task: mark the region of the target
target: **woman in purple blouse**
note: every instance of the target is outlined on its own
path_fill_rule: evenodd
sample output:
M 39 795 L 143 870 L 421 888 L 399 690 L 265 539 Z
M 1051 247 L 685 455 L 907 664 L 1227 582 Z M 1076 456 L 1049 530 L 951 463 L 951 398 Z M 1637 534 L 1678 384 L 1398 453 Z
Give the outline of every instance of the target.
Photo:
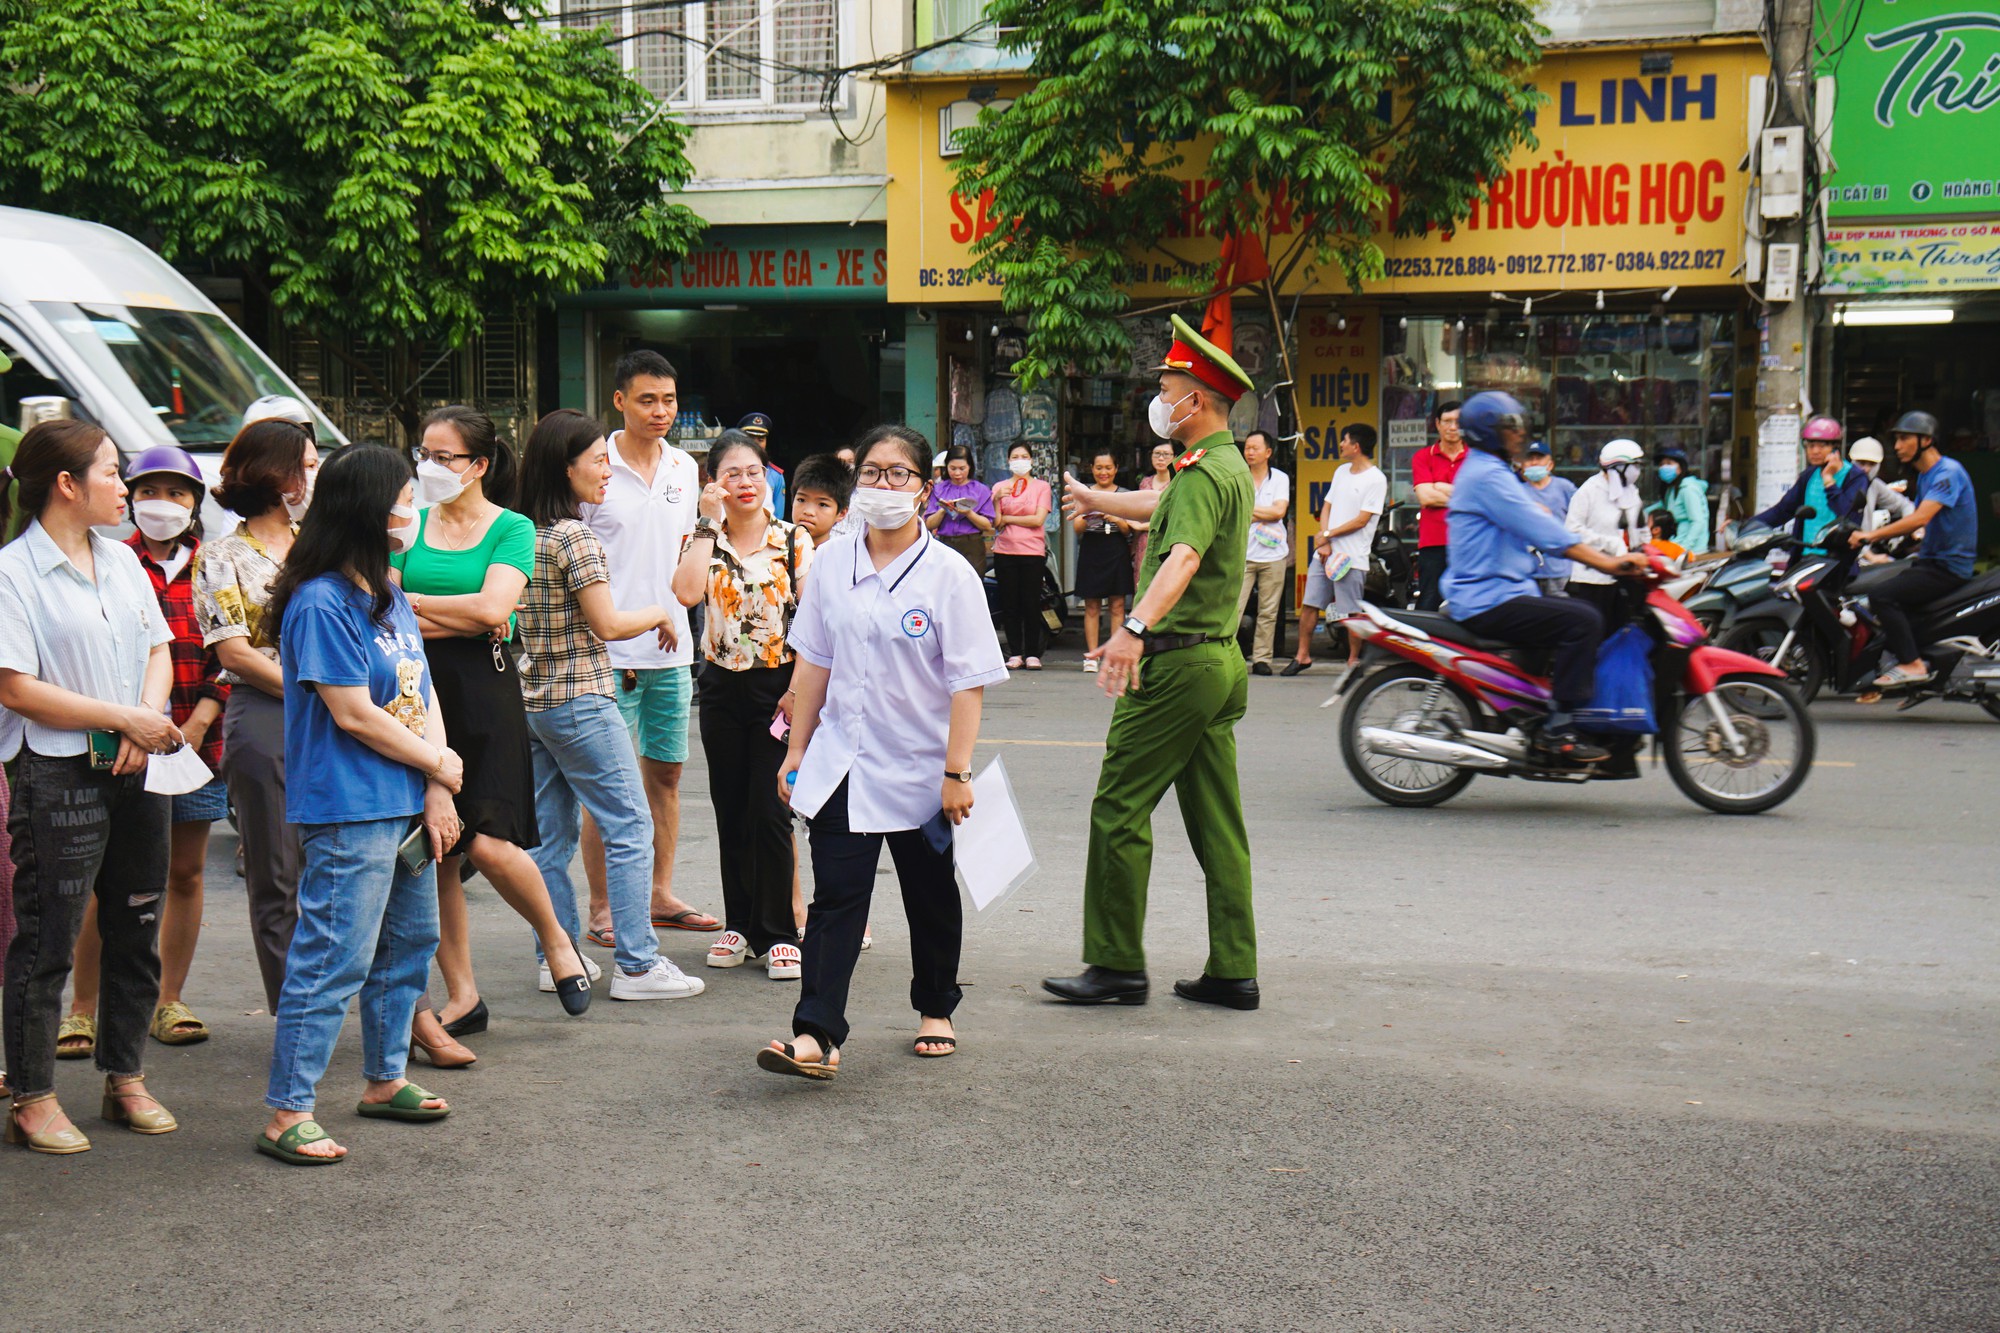
M 983 578 L 986 567 L 988 537 L 996 528 L 991 488 L 973 477 L 971 450 L 959 444 L 945 450 L 945 479 L 934 485 L 925 513 L 926 527 L 944 543 L 961 554 Z

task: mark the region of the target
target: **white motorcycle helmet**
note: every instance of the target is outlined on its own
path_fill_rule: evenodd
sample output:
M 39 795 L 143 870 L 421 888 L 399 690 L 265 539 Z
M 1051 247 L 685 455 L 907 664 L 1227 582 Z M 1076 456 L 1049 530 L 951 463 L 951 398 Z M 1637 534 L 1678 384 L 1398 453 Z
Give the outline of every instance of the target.
M 242 418 L 241 425 L 246 426 L 255 421 L 274 418 L 295 422 L 311 429 L 315 423 L 310 409 L 299 399 L 285 395 L 267 395 L 259 398 L 249 405 Z
M 1884 450 L 1880 442 L 1872 437 L 1865 437 L 1854 442 L 1848 453 L 1849 459 L 1857 464 L 1864 463 L 1879 465 L 1884 461 Z
M 1620 464 L 1638 464 L 1644 460 L 1644 451 L 1638 443 L 1629 439 L 1613 439 L 1602 447 L 1599 457 L 1600 467 L 1609 467 Z

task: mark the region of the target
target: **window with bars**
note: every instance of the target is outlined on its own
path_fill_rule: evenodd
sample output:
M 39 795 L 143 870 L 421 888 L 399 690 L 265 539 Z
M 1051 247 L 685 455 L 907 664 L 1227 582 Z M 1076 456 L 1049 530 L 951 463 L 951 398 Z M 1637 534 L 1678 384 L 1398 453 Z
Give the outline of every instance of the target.
M 836 67 L 841 63 L 843 0 L 564 0 L 555 22 L 572 29 L 608 29 L 632 75 L 653 95 L 682 107 L 812 106 L 821 102 L 824 81 L 815 71 Z

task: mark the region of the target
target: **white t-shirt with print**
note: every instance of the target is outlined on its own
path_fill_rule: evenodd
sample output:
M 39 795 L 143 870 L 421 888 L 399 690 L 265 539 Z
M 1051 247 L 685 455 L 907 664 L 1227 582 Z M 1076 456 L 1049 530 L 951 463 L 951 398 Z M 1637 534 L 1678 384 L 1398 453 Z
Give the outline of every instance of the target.
M 1262 564 L 1285 560 L 1289 554 L 1285 522 L 1281 519 L 1267 522 L 1253 521 L 1249 527 L 1246 558 L 1249 563 Z M 1254 508 L 1264 508 L 1288 500 L 1291 493 L 1289 477 L 1283 471 L 1271 467 L 1264 481 L 1255 488 Z
M 1385 472 L 1378 466 L 1371 466 L 1365 473 L 1356 473 L 1350 464 L 1341 464 L 1336 470 L 1327 490 L 1325 500 L 1330 520 L 1323 529 L 1337 528 L 1365 512 L 1376 516 L 1361 528 L 1330 540 L 1330 553 L 1336 563 L 1341 555 L 1347 555 L 1358 566 L 1365 569 L 1369 560 L 1373 541 L 1386 503 L 1387 481 Z
M 606 645 L 613 666 L 622 669 L 646 670 L 691 664 L 693 649 L 687 613 L 673 593 L 672 581 L 686 538 L 692 534 L 697 519 L 701 484 L 698 465 L 690 454 L 665 442 L 650 486 L 625 459 L 620 448 L 624 431 L 613 433 L 608 440 L 612 473 L 604 504 L 580 506 L 581 517 L 604 545 L 614 605 L 621 610 L 638 610 L 654 604 L 666 608 L 672 616 L 677 643 L 671 652 L 660 650 L 654 632 Z

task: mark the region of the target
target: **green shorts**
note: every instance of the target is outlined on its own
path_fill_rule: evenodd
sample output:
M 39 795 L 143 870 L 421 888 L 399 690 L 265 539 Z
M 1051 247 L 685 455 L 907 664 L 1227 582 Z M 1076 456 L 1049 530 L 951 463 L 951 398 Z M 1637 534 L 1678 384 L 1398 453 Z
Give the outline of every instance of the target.
M 641 758 L 666 763 L 683 763 L 687 760 L 691 694 L 691 672 L 687 665 L 631 671 L 618 669 L 617 705 Z

